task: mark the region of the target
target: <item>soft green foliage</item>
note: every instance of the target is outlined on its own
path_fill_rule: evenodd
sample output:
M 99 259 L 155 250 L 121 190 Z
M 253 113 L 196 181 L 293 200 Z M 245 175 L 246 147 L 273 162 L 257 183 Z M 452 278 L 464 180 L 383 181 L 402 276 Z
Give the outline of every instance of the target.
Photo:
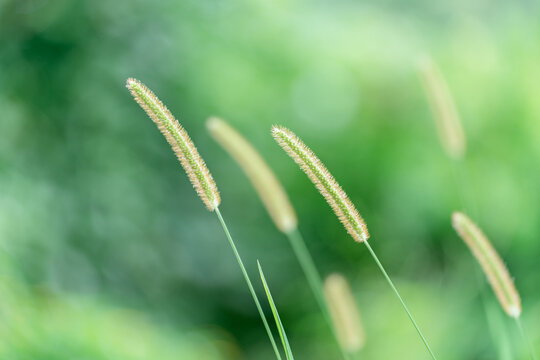
M 22 273 L 18 282 L 79 300 L 98 298 L 102 309 L 128 308 L 156 320 L 152 332 L 160 333 L 161 324 L 172 330 L 179 345 L 188 340 L 190 330 L 217 331 L 221 345 L 234 350 L 227 358 L 271 360 L 275 356 L 216 219 L 207 213 L 158 131 L 131 99 L 123 85 L 130 75 L 144 81 L 166 102 L 192 136 L 222 190 L 223 208 L 251 275 L 257 273 L 255 258 L 261 258 L 297 359 L 335 359 L 339 354 L 289 245 L 270 220 L 247 179 L 232 170 L 235 164 L 207 134 L 203 123 L 210 114 L 221 115 L 255 145 L 283 183 L 298 214 L 300 229 L 322 275 L 338 270 L 347 276 L 363 315 L 368 340 L 361 356 L 371 360 L 418 360 L 426 357 L 425 350 L 365 251 L 359 251 L 306 178 L 267 135 L 271 125 L 279 123 L 294 130 L 318 152 L 368 222 L 379 255 L 441 359 L 495 359 L 495 345 L 488 334 L 478 283 L 469 280 L 477 267 L 449 223 L 450 212 L 461 207 L 453 174 L 438 141 L 435 125 L 416 70 L 418 54 L 429 53 L 442 71 L 458 107 L 469 146 L 463 166 L 479 212 L 471 213 L 497 241 L 497 248 L 510 268 L 523 301 L 522 321 L 537 355 L 540 351 L 540 290 L 537 279 L 540 230 L 539 160 L 540 106 L 540 26 L 537 1 L 342 1 L 178 0 L 142 1 L 67 0 L 43 1 L 2 0 L 0 6 L 0 246 L 12 259 L 12 266 Z M 524 359 L 514 323 L 504 314 L 488 286 L 482 291 L 509 337 L 513 359 Z M 52 335 L 33 343 L 60 352 Z M 90 345 L 86 357 L 92 359 L 98 345 Z M 25 356 L 34 360 L 55 359 L 46 355 Z M 83 330 L 71 327 L 70 337 Z M 22 345 L 10 354 L 24 352 Z
M 60 360 L 83 359 L 108 360 L 145 360 L 151 358 L 157 358 L 166 360 L 183 358 L 188 359 L 214 360 L 232 358 L 235 352 L 223 346 L 217 332 L 206 330 L 190 330 L 175 331 L 166 326 L 160 326 L 139 312 L 125 308 L 117 308 L 105 305 L 98 301 L 82 297 L 70 296 L 60 297 L 44 289 L 27 287 L 20 283 L 15 275 L 4 266 L 0 266 L 4 272 L 0 279 L 0 313 L 2 317 L 0 324 L 0 358 L 21 360 L 48 359 Z

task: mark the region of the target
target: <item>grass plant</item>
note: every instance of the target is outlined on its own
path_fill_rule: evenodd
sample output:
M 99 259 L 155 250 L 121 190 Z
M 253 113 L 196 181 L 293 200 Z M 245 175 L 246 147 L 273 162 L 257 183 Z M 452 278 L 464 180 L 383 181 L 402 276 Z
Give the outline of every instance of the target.
M 520 318 L 522 311 L 521 300 L 519 294 L 509 273 L 501 258 L 487 237 L 477 225 L 466 215 L 460 212 L 454 212 L 452 216 L 452 223 L 455 230 L 467 245 L 479 263 L 504 311 L 515 320 L 521 335 L 528 348 L 531 358 L 535 358 L 530 342 L 523 328 Z
M 220 199 L 218 189 L 208 169 L 187 133 L 163 103 L 157 97 L 154 93 L 138 80 L 129 77 L 127 81 L 127 87 L 137 102 L 156 124 L 171 146 L 187 174 L 196 191 L 209 211 L 215 212 L 222 226 L 252 296 L 265 328 L 277 359 L 282 359 L 257 296 L 239 253 L 219 209 Z
M 207 120 L 207 128 L 212 136 L 233 158 L 240 166 L 251 182 L 277 228 L 286 235 L 306 278 L 312 292 L 336 340 L 339 344 L 338 338 L 330 316 L 328 306 L 325 300 L 321 277 L 312 257 L 298 228 L 297 216 L 286 192 L 274 173 L 258 151 L 236 130 L 225 121 L 216 117 L 212 117 Z M 348 358 L 346 351 L 341 347 L 341 351 L 344 358 Z
M 461 121 L 452 95 L 446 81 L 436 63 L 427 55 L 422 58 L 420 65 L 420 75 L 426 96 L 427 96 L 433 116 L 436 121 L 437 128 L 440 141 L 445 152 L 450 158 L 458 160 L 464 157 L 466 150 L 466 143 L 465 136 Z
M 428 55 L 423 55 L 419 65 L 419 75 L 436 124 L 439 141 L 445 154 L 450 161 L 457 192 L 463 209 L 469 213 L 478 216 L 477 206 L 471 189 L 465 162 L 466 156 L 466 137 L 462 122 L 456 104 L 444 75 L 435 61 Z M 481 275 L 479 271 L 476 277 L 487 324 L 492 341 L 497 350 L 499 359 L 504 360 L 506 351 L 504 343 L 509 341 L 506 337 L 502 342 L 501 337 L 505 332 L 502 322 L 493 319 L 498 315 L 490 311 L 486 298 L 485 289 L 480 280 Z
M 419 335 L 427 350 L 433 359 L 437 359 L 436 358 L 427 341 L 391 279 L 368 242 L 369 235 L 366 224 L 346 194 L 341 187 L 315 154 L 291 131 L 283 127 L 277 126 L 272 127 L 272 135 L 278 143 L 287 153 L 301 168 L 307 175 L 332 208 L 343 225 L 354 240 L 361 243 L 364 243 L 388 283 L 398 298 Z

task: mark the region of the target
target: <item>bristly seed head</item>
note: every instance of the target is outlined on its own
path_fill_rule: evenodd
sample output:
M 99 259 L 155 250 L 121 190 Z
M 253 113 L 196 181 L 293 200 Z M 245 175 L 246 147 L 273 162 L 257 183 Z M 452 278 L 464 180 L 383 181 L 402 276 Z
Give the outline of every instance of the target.
M 470 249 L 479 262 L 503 308 L 509 316 L 516 318 L 520 316 L 521 312 L 521 301 L 518 293 L 507 269 L 500 257 L 487 238 L 477 225 L 469 218 L 464 214 L 460 212 L 454 212 L 452 215 L 452 223 L 454 228 Z
M 344 276 L 337 273 L 335 273 L 328 276 L 324 282 L 324 294 L 339 342 L 342 348 L 349 353 L 353 353 L 362 349 L 365 344 L 365 332 L 362 323 L 360 313 L 355 301 L 354 296 L 348 283 Z
M 190 138 L 187 133 L 167 108 L 157 97 L 154 93 L 138 80 L 129 77 L 126 85 L 137 102 L 156 124 L 169 143 L 186 172 L 196 191 L 210 211 L 216 210 L 220 203 L 220 196 L 216 185 L 209 171 Z
M 222 119 L 216 117 L 212 117 L 207 120 L 207 127 L 210 133 L 219 144 L 226 149 L 241 167 L 252 183 L 263 202 L 270 216 L 280 231 L 288 233 L 297 228 L 297 218 L 294 210 L 285 191 L 273 172 L 255 148 L 238 132 Z
M 464 156 L 466 149 L 466 140 L 462 124 L 456 106 L 449 88 L 441 72 L 434 61 L 432 61 L 430 57 L 426 56 L 422 60 L 420 66 L 420 74 L 426 95 L 428 98 L 432 112 L 436 122 L 440 141 L 446 154 L 453 159 L 460 159 Z
M 365 222 L 340 186 L 322 163 L 308 147 L 291 131 L 283 127 L 277 126 L 273 126 L 272 131 L 272 135 L 278 143 L 301 168 L 307 175 L 327 201 L 349 233 L 357 242 L 363 242 L 368 240 L 369 234 Z

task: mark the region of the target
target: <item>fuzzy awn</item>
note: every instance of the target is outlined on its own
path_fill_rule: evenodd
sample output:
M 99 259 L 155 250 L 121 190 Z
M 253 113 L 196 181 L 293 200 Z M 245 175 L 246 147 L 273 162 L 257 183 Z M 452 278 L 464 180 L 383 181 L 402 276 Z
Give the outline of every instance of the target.
M 399 293 L 386 271 L 368 242 L 369 234 L 365 222 L 340 186 L 315 154 L 291 131 L 283 127 L 277 126 L 273 126 L 272 131 L 272 135 L 278 143 L 301 168 L 308 176 L 332 208 L 353 239 L 360 243 L 364 243 L 388 283 L 398 298 L 432 358 L 436 359 L 434 354 Z

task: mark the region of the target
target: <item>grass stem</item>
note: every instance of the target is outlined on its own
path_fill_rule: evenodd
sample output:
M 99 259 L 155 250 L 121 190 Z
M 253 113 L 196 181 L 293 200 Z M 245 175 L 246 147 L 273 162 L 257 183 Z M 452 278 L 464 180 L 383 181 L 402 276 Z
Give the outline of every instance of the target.
M 277 359 L 281 360 L 281 356 L 265 316 L 251 282 L 237 249 L 224 220 L 217 206 L 214 211 L 219 219 L 225 233 L 239 265 L 249 289 L 257 308 L 275 353 Z
M 497 352 L 497 358 L 500 360 L 512 360 L 512 355 L 511 346 L 506 327 L 501 318 L 502 315 L 499 308 L 495 304 L 490 301 L 492 297 L 488 297 L 485 281 L 485 277 L 479 268 L 475 270 L 481 300 L 491 339 L 494 346 Z
M 344 359 L 350 360 L 350 356 L 343 350 L 337 339 L 337 335 L 331 320 L 326 302 L 324 297 L 322 281 L 320 275 L 308 250 L 301 234 L 297 228 L 286 233 L 295 254 L 316 300 L 332 332 Z
M 535 358 L 531 343 L 527 335 L 521 322 L 521 321 L 520 317 L 515 317 L 516 323 L 519 329 L 520 333 L 521 337 L 522 335 L 523 340 L 526 344 L 528 349 L 529 354 L 532 360 L 533 360 L 537 359 Z
M 422 340 L 425 346 L 433 359 L 436 360 L 436 358 L 433 352 L 427 342 L 427 341 L 418 326 L 403 300 L 386 271 L 373 250 L 370 245 L 368 241 L 364 241 L 365 244 L 372 256 L 378 266 L 383 274 L 388 283 L 398 298 L 415 328 Z

